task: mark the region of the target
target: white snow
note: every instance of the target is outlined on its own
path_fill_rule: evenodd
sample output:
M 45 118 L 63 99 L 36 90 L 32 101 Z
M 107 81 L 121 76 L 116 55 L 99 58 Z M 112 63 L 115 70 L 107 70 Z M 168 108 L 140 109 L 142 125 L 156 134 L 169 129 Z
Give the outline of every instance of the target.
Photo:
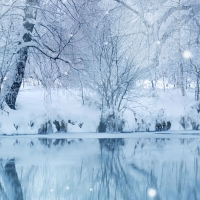
M 94 132 L 80 133 L 72 132 L 74 133 L 54 133 L 45 135 L 35 134 L 31 134 L 21 135 L 23 134 L 15 135 L 10 135 L 12 136 L 6 135 L 0 135 L 0 138 L 26 138 L 32 138 L 51 139 L 77 139 L 81 138 L 85 139 L 96 138 L 136 138 L 134 139 L 141 138 L 170 138 L 174 139 L 183 138 L 192 138 L 196 139 L 200 138 L 200 132 L 199 130 L 195 131 L 188 131 L 182 130 L 184 131 L 169 131 L 149 132 L 143 132 L 123 133 L 98 133 Z
M 69 120 L 74 121 L 75 125 L 68 124 L 68 132 L 95 132 L 98 125 L 100 112 L 95 108 L 87 106 L 83 106 L 79 98 L 72 94 L 68 91 L 64 90 L 58 91 L 53 89 L 50 93 L 39 87 L 27 87 L 21 89 L 17 102 L 17 110 L 12 110 L 7 107 L 6 106 L 5 111 L 2 111 L 0 117 L 0 134 L 32 134 L 37 133 L 42 124 L 50 120 L 54 121 L 55 120 L 65 120 L 66 122 Z M 78 126 L 83 122 L 82 129 Z M 31 127 L 31 123 L 35 124 Z M 56 130 L 54 126 L 54 133 Z M 16 130 L 16 126 L 18 127 Z
M 17 101 L 17 110 L 12 110 L 6 107 L 4 111 L 1 111 L 0 118 L 0 135 L 7 134 L 7 135 L 16 134 L 37 134 L 41 125 L 50 120 L 52 122 L 56 120 L 60 121 L 64 120 L 67 123 L 69 119 L 74 125 L 68 123 L 67 132 L 68 130 L 68 135 L 74 133 L 74 136 L 81 132 L 85 138 L 86 133 L 90 133 L 90 137 L 96 133 L 99 124 L 101 112 L 98 106 L 98 96 L 91 95 L 85 102 L 85 105 L 82 105 L 82 100 L 78 90 L 51 89 L 51 91 L 46 91 L 39 86 L 25 86 L 25 88 L 21 88 Z M 198 123 L 199 115 L 193 108 L 195 105 L 193 90 L 187 89 L 185 97 L 182 97 L 181 92 L 177 89 L 166 89 L 165 91 L 162 89 L 157 89 L 157 93 L 151 93 L 148 88 L 144 88 L 145 96 L 140 98 L 136 101 L 132 102 L 127 105 L 128 109 L 124 112 L 123 116 L 125 123 L 124 132 L 147 131 L 155 131 L 155 125 L 156 121 L 160 122 L 165 121 L 165 122 L 170 121 L 172 125 L 170 131 L 182 131 L 184 130 L 180 123 L 181 119 L 184 115 L 187 120 L 194 120 Z M 191 131 L 192 127 L 189 121 L 187 123 L 186 130 Z M 52 123 L 53 132 L 58 134 L 55 125 Z M 142 133 L 138 133 L 141 138 Z M 106 135 L 102 134 L 103 138 Z M 138 130 L 138 123 L 140 127 Z

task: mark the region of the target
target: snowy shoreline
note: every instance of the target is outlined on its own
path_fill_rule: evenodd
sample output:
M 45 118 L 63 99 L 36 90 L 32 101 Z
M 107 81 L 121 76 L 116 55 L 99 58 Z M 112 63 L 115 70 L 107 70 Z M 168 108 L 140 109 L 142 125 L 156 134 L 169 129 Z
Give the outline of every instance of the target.
M 72 139 L 81 138 L 89 139 L 98 138 L 143 138 L 190 138 L 200 138 L 200 131 L 162 131 L 158 132 L 143 132 L 123 133 L 55 133 L 44 135 L 46 134 L 14 134 L 10 135 L 2 134 L 0 135 L 0 139 L 5 138 L 37 138 L 52 139 L 56 139 L 60 138 L 61 139 L 68 138 Z
M 63 137 L 73 137 L 74 133 L 80 133 L 81 137 L 85 137 L 85 133 L 92 133 L 90 137 L 97 137 L 98 128 L 101 117 L 101 112 L 98 106 L 99 97 L 90 97 L 84 105 L 82 103 L 78 91 L 68 90 L 51 90 L 51 97 L 47 104 L 45 96 L 48 94 L 43 88 L 28 86 L 20 90 L 18 102 L 18 110 L 12 110 L 6 107 L 4 111 L 1 112 L 0 119 L 0 135 L 24 135 L 28 134 L 33 135 L 40 135 L 45 134 L 43 129 L 47 128 L 45 133 L 49 134 L 53 133 L 57 136 L 59 134 L 65 129 L 65 133 Z M 195 108 L 196 103 L 193 98 L 193 94 L 189 89 L 186 97 L 182 98 L 179 90 L 170 90 L 165 92 L 162 91 L 158 92 L 157 97 L 148 97 L 141 98 L 139 103 L 144 106 L 137 107 L 137 102 L 136 102 L 128 106 L 134 110 L 126 109 L 122 117 L 124 121 L 123 133 L 117 135 L 125 137 L 141 137 L 145 134 L 152 136 L 152 134 L 165 134 L 163 135 L 174 133 L 198 133 L 200 125 L 199 114 Z M 153 132 L 159 130 L 158 125 L 167 127 L 168 123 L 170 124 L 170 130 L 155 132 Z M 57 124 L 61 128 L 64 124 L 64 129 L 58 130 Z M 105 133 L 100 133 L 100 137 L 105 137 Z M 109 137 L 114 137 L 112 133 Z M 150 132 L 145 133 L 146 129 Z M 161 127 L 160 130 L 165 129 Z

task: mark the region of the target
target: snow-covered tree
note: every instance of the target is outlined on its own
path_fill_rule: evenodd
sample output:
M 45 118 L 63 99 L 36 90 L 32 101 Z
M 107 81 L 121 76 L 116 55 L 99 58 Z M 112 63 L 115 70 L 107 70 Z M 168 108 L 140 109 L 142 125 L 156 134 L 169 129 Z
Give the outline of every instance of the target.
M 89 30 L 91 34 L 89 38 L 88 47 L 90 53 L 87 60 L 85 58 L 86 73 L 83 74 L 89 79 L 85 81 L 87 86 L 99 96 L 101 100 L 100 104 L 101 114 L 101 119 L 99 129 L 99 131 L 104 131 L 115 132 L 122 131 L 123 122 L 123 118 L 122 116 L 124 111 L 127 107 L 127 103 L 130 99 L 130 95 L 135 96 L 139 95 L 137 90 L 133 91 L 136 87 L 137 82 L 141 76 L 141 68 L 134 63 L 134 56 L 130 53 L 129 49 L 129 45 L 127 45 L 126 36 L 118 34 L 119 29 L 114 28 L 116 27 L 117 19 L 113 18 L 113 16 L 104 15 L 98 22 L 95 27 L 93 23 L 90 27 Z M 94 28 L 90 28 L 93 24 Z M 86 26 L 89 27 L 89 24 Z
M 17 50 L 16 59 L 15 63 L 13 64 L 9 70 L 9 74 L 8 75 L 1 94 L 5 100 L 7 104 L 11 109 L 15 109 L 15 105 L 17 96 L 23 79 L 24 75 L 25 68 L 28 55 L 28 47 L 25 43 L 30 43 L 32 40 L 32 34 L 34 27 L 37 15 L 37 8 L 35 8 L 39 6 L 39 1 L 37 0 L 26 0 L 25 6 L 24 9 L 24 13 L 23 22 L 22 20 L 24 30 L 21 30 L 21 41 L 19 41 L 19 49 Z
M 154 1 L 148 1 L 144 0 L 139 2 L 116 0 L 112 2 L 116 2 L 138 19 L 141 23 L 140 28 L 141 31 L 145 32 L 146 38 L 146 47 L 148 54 L 146 61 L 146 65 L 148 66 L 150 74 L 150 80 L 152 83 L 152 87 L 156 87 L 157 80 L 166 75 L 169 80 L 172 77 L 176 77 L 177 80 L 176 83 L 181 90 L 184 97 L 185 93 L 185 89 L 186 87 L 185 82 L 186 74 L 184 52 L 193 48 L 198 42 L 198 37 L 199 33 L 198 29 L 199 15 L 199 3 L 196 1 L 191 1 L 189 2 L 184 0 L 170 1 L 172 0 Z M 192 35 L 195 36 L 193 39 Z
M 12 36 L 11 40 L 12 44 L 9 46 L 7 54 L 13 54 L 12 62 L 6 72 L 2 71 L 4 79 L 1 92 L 1 105 L 2 109 L 4 101 L 12 109 L 16 109 L 16 99 L 27 67 L 26 73 L 29 77 L 39 79 L 45 87 L 46 87 L 59 80 L 66 79 L 70 68 L 72 69 L 76 69 L 77 65 L 80 61 L 80 55 L 76 54 L 73 47 L 77 45 L 77 40 L 81 40 L 79 33 L 81 26 L 81 21 L 76 17 L 77 13 L 81 11 L 85 1 L 77 3 L 73 1 L 64 2 L 62 1 L 54 1 L 40 2 L 37 0 L 17 0 L 12 5 L 1 3 L 6 14 L 2 13 L 2 29 L 4 32 L 9 31 L 8 27 L 12 26 Z M 4 49 L 9 41 L 8 39 L 4 37 L 5 40 Z M 4 68 L 6 66 L 4 61 Z

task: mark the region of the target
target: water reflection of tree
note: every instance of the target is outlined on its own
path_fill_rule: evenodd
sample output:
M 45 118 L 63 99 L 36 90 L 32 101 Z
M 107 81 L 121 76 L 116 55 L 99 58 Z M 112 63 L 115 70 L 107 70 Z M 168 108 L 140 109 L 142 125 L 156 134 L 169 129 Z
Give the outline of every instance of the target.
M 1 161 L 0 170 L 0 175 L 1 179 L 0 186 L 0 199 L 7 200 L 23 200 L 23 196 L 21 184 L 19 180 L 15 165 L 15 160 L 13 159 L 11 159 L 6 162 L 5 167 Z
M 188 154 L 192 158 L 184 157 L 184 151 L 179 151 L 178 155 L 183 158 L 178 160 L 170 161 L 165 160 L 168 150 L 166 145 L 170 145 L 171 140 L 145 139 L 130 140 L 118 139 L 99 139 L 96 144 L 90 143 L 89 151 L 86 150 L 84 145 L 79 149 L 86 152 L 83 155 L 81 152 L 80 160 L 74 159 L 74 151 L 68 154 L 64 154 L 73 148 L 66 148 L 70 142 L 71 146 L 78 147 L 79 143 L 68 140 L 63 146 L 60 140 L 58 146 L 53 144 L 53 139 L 50 146 L 41 144 L 45 146 L 45 157 L 54 152 L 56 156 L 63 155 L 58 152 L 64 152 L 63 156 L 68 155 L 66 158 L 67 162 L 62 165 L 51 165 L 51 160 L 47 159 L 48 162 L 40 165 L 36 164 L 23 168 L 23 172 L 20 177 L 21 184 L 17 174 L 21 168 L 15 167 L 16 161 L 12 159 L 5 162 L 0 160 L 0 200 L 8 200 L 39 199 L 41 198 L 50 200 L 55 199 L 62 200 L 66 199 L 73 200 L 78 200 L 82 199 L 87 200 L 142 200 L 152 199 L 147 196 L 147 192 L 149 188 L 153 188 L 157 190 L 159 194 L 153 200 L 166 199 L 172 200 L 176 199 L 187 200 L 198 200 L 200 195 L 199 188 L 200 184 L 199 169 L 199 155 L 200 149 L 198 143 L 185 139 L 175 143 L 179 149 L 184 148 L 194 152 Z M 163 160 L 159 161 L 156 156 L 161 149 L 162 151 Z M 27 145 L 28 148 L 38 148 L 41 143 L 36 143 L 36 139 L 33 146 Z M 68 165 L 70 159 L 76 161 L 72 164 Z M 40 178 L 40 187 L 38 190 L 38 178 Z M 66 186 L 69 186 L 70 190 L 66 190 Z M 131 154 L 127 154 L 126 150 L 130 151 Z M 89 154 L 94 149 L 95 153 Z M 141 156 L 141 160 L 136 159 Z M 99 140 L 99 146 L 97 145 Z
M 119 199 L 119 196 L 127 196 L 127 192 L 126 191 L 127 187 L 129 187 L 126 174 L 123 167 L 122 166 L 121 161 L 119 157 L 120 152 L 120 148 L 124 145 L 124 139 L 119 138 L 121 139 L 99 139 L 101 154 L 101 169 L 98 174 L 97 177 L 99 180 L 98 199 Z M 121 188 L 122 186 L 123 188 L 123 193 L 120 192 Z
M 128 164 L 126 157 L 123 152 L 123 147 L 125 143 L 124 139 L 119 138 L 115 139 L 99 139 L 101 154 L 101 169 L 98 174 L 96 178 L 97 185 L 98 189 L 98 200 L 104 199 L 107 200 L 124 200 L 131 199 L 129 200 L 136 199 L 148 199 L 147 192 L 148 188 L 153 188 L 157 189 L 157 178 L 155 177 L 153 169 L 146 170 L 134 163 Z M 160 199 L 158 195 L 153 199 L 156 200 Z
M 137 184 L 143 184 L 136 181 L 132 175 L 130 170 L 130 166 L 127 163 L 124 156 L 122 148 L 125 144 L 125 140 L 120 138 L 114 139 L 99 139 L 101 154 L 101 169 L 97 175 L 98 191 L 98 200 L 103 199 L 108 200 L 113 199 L 111 200 L 117 199 L 115 200 L 140 199 L 146 197 L 137 190 L 136 192 Z M 143 176 L 147 177 L 152 175 L 140 168 L 135 165 L 132 165 L 132 169 Z

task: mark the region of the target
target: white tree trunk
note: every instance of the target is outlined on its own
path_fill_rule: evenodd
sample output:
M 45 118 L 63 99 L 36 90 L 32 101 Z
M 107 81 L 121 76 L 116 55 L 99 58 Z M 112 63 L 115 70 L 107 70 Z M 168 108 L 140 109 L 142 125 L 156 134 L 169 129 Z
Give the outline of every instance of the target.
M 182 95 L 183 96 L 185 96 L 185 92 L 184 81 L 183 66 L 182 61 L 181 63 L 182 58 L 181 45 L 181 21 L 180 10 L 180 6 L 181 0 L 179 0 L 179 20 L 178 20 L 179 22 L 178 27 L 179 25 L 178 32 L 179 30 L 178 35 L 179 38 L 178 39 L 179 60 L 180 64 L 179 62 L 179 80 L 180 78 L 179 82 Z

